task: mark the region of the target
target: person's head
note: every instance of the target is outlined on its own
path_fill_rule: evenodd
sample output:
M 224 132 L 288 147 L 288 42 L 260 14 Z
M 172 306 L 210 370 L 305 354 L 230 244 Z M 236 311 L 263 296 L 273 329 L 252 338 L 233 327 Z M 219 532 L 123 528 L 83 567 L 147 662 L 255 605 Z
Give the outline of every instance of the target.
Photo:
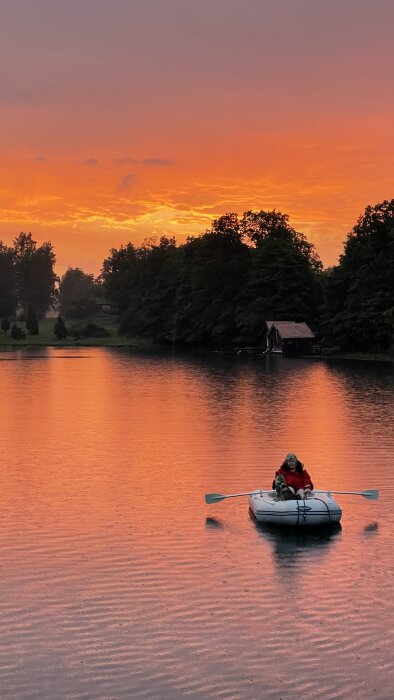
M 297 463 L 297 458 L 295 454 L 291 452 L 286 455 L 285 460 L 288 466 L 291 471 L 295 471 Z
M 287 454 L 283 463 L 282 468 L 292 471 L 298 471 L 302 472 L 302 465 L 295 454 L 295 453 L 291 452 Z

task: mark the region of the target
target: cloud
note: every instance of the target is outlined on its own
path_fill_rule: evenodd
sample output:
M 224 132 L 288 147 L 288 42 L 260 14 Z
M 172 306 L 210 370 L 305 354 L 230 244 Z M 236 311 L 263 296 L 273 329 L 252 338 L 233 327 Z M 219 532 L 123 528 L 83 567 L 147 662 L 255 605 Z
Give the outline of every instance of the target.
M 119 165 L 143 165 L 151 167 L 167 167 L 173 165 L 173 160 L 164 158 L 154 157 L 150 157 L 142 159 L 138 159 L 130 157 L 123 157 L 115 160 L 115 163 Z
M 142 160 L 142 164 L 150 166 L 155 166 L 161 167 L 168 166 L 172 165 L 173 161 L 170 159 L 163 159 L 155 157 L 152 157 Z
M 83 164 L 87 166 L 97 167 L 99 164 L 98 160 L 94 158 L 88 158 L 83 161 Z
M 124 157 L 122 158 L 116 159 L 115 162 L 116 164 L 120 165 L 137 164 L 138 162 L 136 159 L 128 157 Z
M 32 158 L 32 160 L 33 162 L 44 163 L 48 162 L 48 158 L 47 158 L 44 156 L 39 155 Z
M 134 181 L 135 177 L 134 175 L 129 173 L 123 176 L 117 188 L 117 192 L 120 194 L 126 194 L 129 190 Z

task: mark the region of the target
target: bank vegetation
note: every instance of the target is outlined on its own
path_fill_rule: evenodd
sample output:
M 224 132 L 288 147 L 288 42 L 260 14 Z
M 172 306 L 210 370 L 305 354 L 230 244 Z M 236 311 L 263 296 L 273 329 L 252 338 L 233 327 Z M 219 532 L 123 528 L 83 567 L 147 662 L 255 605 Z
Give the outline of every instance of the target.
M 150 239 L 138 247 L 131 243 L 112 249 L 103 263 L 98 279 L 78 268 L 69 268 L 60 279 L 55 274 L 56 256 L 50 241 L 38 246 L 30 233 L 20 233 L 10 247 L 0 242 L 0 316 L 3 342 L 26 342 L 42 336 L 43 320 L 49 309 L 57 308 L 57 318 L 45 320 L 45 340 L 49 345 L 48 323 L 52 321 L 52 342 L 99 344 L 133 344 L 132 339 L 179 346 L 214 348 L 257 347 L 262 343 L 266 320 L 306 321 L 328 352 L 357 353 L 389 353 L 393 351 L 394 307 L 394 200 L 367 207 L 347 237 L 338 265 L 324 270 L 314 246 L 290 225 L 288 216 L 277 211 L 247 211 L 240 217 L 235 213 L 227 213 L 212 222 L 210 229 L 197 236 L 188 237 L 182 245 L 177 245 L 174 238 L 163 236 L 160 240 Z

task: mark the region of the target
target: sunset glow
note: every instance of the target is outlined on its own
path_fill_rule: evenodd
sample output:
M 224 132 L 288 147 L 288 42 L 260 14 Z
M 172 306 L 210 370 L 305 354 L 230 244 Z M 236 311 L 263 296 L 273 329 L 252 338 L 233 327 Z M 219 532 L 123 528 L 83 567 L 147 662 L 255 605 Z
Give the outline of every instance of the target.
M 0 120 L 2 139 L 0 166 L 0 239 L 9 244 L 21 230 L 30 231 L 39 243 L 49 239 L 54 245 L 59 275 L 71 264 L 97 274 L 110 249 L 131 241 L 138 244 L 150 236 L 175 235 L 180 243 L 189 235 L 203 232 L 214 218 L 228 211 L 277 209 L 289 215 L 291 225 L 308 236 L 326 266 L 337 263 L 345 238 L 367 205 L 394 197 L 394 148 L 391 137 L 394 97 L 391 88 L 394 52 L 392 44 L 393 6 L 384 0 L 332 0 L 331 4 L 307 0 L 203 0 L 133 1 L 117 0 L 51 1 L 5 0 L 0 7 L 0 33 L 4 58 L 0 81 Z

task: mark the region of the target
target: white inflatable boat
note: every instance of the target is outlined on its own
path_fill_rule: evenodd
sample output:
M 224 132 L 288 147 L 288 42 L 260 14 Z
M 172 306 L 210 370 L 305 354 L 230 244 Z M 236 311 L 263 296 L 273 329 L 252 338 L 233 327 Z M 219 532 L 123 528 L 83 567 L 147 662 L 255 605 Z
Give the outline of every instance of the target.
M 314 490 L 306 499 L 282 501 L 278 499 L 275 490 L 257 490 L 225 495 L 217 493 L 205 494 L 205 502 L 210 505 L 226 499 L 249 496 L 249 508 L 258 522 L 289 526 L 314 526 L 334 524 L 340 521 L 342 514 L 342 510 L 334 498 L 334 494 L 358 495 L 370 500 L 377 500 L 379 496 L 379 490 L 351 491 Z
M 339 522 L 342 515 L 342 510 L 330 492 L 315 494 L 313 491 L 308 498 L 300 500 L 291 500 L 283 501 L 277 499 L 276 491 L 256 491 L 249 496 L 249 505 L 252 512 L 257 521 L 263 523 L 269 523 L 288 526 L 309 526 L 326 525 Z

